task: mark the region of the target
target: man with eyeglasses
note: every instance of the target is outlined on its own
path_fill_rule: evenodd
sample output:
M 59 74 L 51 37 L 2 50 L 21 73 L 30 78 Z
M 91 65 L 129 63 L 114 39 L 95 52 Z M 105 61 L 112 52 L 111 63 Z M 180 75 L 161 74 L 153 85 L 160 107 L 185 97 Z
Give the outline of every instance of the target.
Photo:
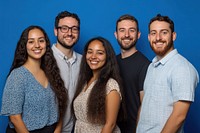
M 77 14 L 68 12 L 69 11 L 64 11 L 59 13 L 55 19 L 55 22 L 54 33 L 57 38 L 57 43 L 53 44 L 52 48 L 55 58 L 60 69 L 60 73 L 63 80 L 64 80 L 68 95 L 67 109 L 66 110 L 65 117 L 63 118 L 62 127 L 62 133 L 71 133 L 73 129 L 74 123 L 74 118 L 71 110 L 71 106 L 74 95 L 79 72 L 82 55 L 81 55 L 73 50 L 74 45 L 76 44 L 79 38 L 80 28 L 80 20 Z

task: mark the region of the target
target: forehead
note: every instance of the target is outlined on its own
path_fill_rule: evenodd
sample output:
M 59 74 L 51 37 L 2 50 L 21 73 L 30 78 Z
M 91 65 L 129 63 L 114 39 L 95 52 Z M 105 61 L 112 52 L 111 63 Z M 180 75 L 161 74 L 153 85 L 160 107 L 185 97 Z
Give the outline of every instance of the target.
M 136 29 L 137 25 L 136 22 L 132 20 L 123 20 L 119 22 L 118 23 L 118 28 L 124 28 L 129 27 L 127 28 L 131 27 L 135 27 Z
M 164 21 L 155 21 L 151 23 L 150 27 L 150 31 L 155 30 L 155 31 L 164 30 L 165 29 L 170 31 L 170 24 Z
M 29 31 L 28 35 L 29 39 L 31 36 L 31 38 L 38 37 L 44 37 L 44 35 L 42 31 L 38 29 L 33 29 Z
M 75 18 L 71 17 L 66 17 L 59 20 L 59 25 L 63 25 L 72 26 L 78 26 L 78 22 Z
M 103 49 L 104 51 L 104 47 L 102 43 L 102 42 L 99 41 L 99 40 L 95 40 L 91 42 L 90 43 L 88 47 L 88 49 L 101 49 L 102 50 Z

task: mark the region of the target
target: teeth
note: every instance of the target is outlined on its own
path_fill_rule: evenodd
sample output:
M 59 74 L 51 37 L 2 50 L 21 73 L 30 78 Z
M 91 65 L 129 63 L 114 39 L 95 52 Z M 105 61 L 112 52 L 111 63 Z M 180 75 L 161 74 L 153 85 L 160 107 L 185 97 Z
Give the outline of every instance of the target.
M 95 61 L 91 61 L 91 64 L 97 64 L 99 62 Z
M 40 53 L 42 51 L 40 50 L 34 50 L 35 53 Z

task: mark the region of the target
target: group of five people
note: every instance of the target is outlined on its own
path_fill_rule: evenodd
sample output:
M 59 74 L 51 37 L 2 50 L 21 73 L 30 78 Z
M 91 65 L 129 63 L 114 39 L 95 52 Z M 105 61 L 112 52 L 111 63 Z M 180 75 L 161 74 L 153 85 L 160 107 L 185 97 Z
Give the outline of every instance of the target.
M 140 133 L 171 133 L 175 132 L 182 133 L 185 119 L 191 103 L 194 101 L 194 94 L 199 78 L 196 69 L 183 57 L 176 50 L 173 43 L 176 38 L 173 21 L 169 17 L 158 15 L 150 20 L 149 27 L 149 32 L 148 37 L 150 45 L 156 56 L 151 63 L 136 47 L 137 40 L 140 38 L 139 24 L 136 18 L 127 14 L 120 17 L 116 23 L 116 30 L 114 34 L 117 40 L 121 50 L 120 54 L 116 56 L 113 48 L 110 42 L 101 36 L 92 38 L 86 43 L 82 55 L 72 49 L 79 39 L 80 31 L 80 20 L 77 14 L 64 11 L 59 13 L 55 19 L 54 33 L 57 38 L 57 42 L 51 46 L 48 36 L 42 28 L 38 26 L 30 26 L 23 31 L 16 47 L 14 60 L 10 69 L 4 89 L 2 101 L 1 115 L 5 115 L 9 116 L 9 124 L 6 130 L 7 133 L 72 133 L 131 133 L 135 132 Z

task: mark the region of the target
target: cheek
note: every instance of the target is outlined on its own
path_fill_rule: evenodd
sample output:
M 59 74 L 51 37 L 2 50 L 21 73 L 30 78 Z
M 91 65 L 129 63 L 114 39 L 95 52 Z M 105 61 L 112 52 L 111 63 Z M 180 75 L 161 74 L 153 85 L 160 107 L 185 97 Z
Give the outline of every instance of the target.
M 102 57 L 102 60 L 103 66 L 106 62 L 106 57 Z

